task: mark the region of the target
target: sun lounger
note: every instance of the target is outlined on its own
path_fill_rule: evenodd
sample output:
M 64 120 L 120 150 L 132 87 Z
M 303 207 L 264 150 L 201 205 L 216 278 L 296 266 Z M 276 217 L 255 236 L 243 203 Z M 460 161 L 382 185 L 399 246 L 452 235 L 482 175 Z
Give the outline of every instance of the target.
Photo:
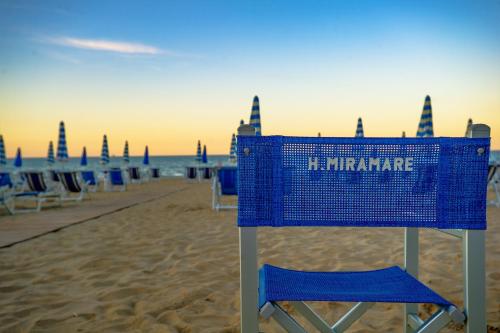
M 150 173 L 151 179 L 159 179 L 160 177 L 160 169 L 156 167 L 152 167 L 151 169 L 150 167 Z
M 494 163 L 489 165 L 488 174 L 488 185 L 493 189 L 494 195 L 495 196 L 493 200 L 488 201 L 488 204 L 493 205 L 497 207 L 500 207 L 500 193 L 499 188 L 500 178 L 498 175 L 498 169 L 500 169 L 500 164 Z
M 83 200 L 85 196 L 88 192 L 88 188 L 86 182 L 81 182 L 78 178 L 78 171 L 61 171 L 57 173 L 59 178 L 63 186 L 65 191 L 61 198 L 62 201 L 79 201 Z
M 89 192 L 96 192 L 98 188 L 99 184 L 95 173 L 93 170 L 84 170 L 80 172 L 81 176 L 82 179 L 87 186 Z
M 54 202 L 60 205 L 61 203 L 61 192 L 55 187 L 50 187 L 46 184 L 43 172 L 39 171 L 26 171 L 21 173 L 21 175 L 25 180 L 26 184 L 28 187 L 29 191 L 24 192 L 17 194 L 26 196 L 31 197 L 35 200 L 37 205 L 35 210 L 40 211 L 43 203 L 48 202 Z
M 110 168 L 107 173 L 108 181 L 107 180 L 108 185 L 106 189 L 108 191 L 116 191 L 114 190 L 122 191 L 126 191 L 126 183 L 123 174 L 122 170 L 119 168 Z
M 141 173 L 139 167 L 133 166 L 131 166 L 127 168 L 129 177 L 131 183 L 140 183 L 142 182 Z
M 198 179 L 198 168 L 194 166 L 187 166 L 185 170 L 185 176 L 188 181 L 197 181 Z
M 221 200 L 223 196 L 237 196 L 237 168 L 234 166 L 222 166 L 224 167 L 217 168 L 214 172 L 212 187 L 212 208 L 218 211 L 222 209 L 235 209 L 238 207 L 236 205 L 232 205 L 222 204 Z
M 282 307 L 281 302 L 286 301 L 320 332 L 343 332 L 377 302 L 402 303 L 404 311 L 403 332 L 436 333 L 452 321 L 456 325 L 465 325 L 465 332 L 486 332 L 485 271 L 486 192 L 490 142 L 488 125 L 477 124 L 472 127 L 471 138 L 337 138 L 255 137 L 247 126 L 240 126 L 238 142 L 238 223 L 240 238 L 241 333 L 259 333 L 258 316 L 272 318 L 288 332 L 305 332 L 304 328 Z M 264 227 L 400 227 L 405 231 L 405 250 L 404 267 L 392 266 L 382 269 L 353 272 L 303 271 L 265 264 L 257 270 L 257 229 Z M 461 240 L 464 276 L 463 281 L 464 296 L 463 310 L 418 280 L 418 249 L 419 227 L 440 231 Z M 355 306 L 334 324 L 330 325 L 305 303 L 309 301 L 338 302 L 357 302 Z M 438 309 L 425 320 L 419 317 L 418 303 L 433 303 Z M 350 173 L 360 171 L 363 175 L 353 184 L 347 177 Z M 390 179 L 385 181 L 377 175 L 385 170 L 391 173 Z M 310 173 L 319 171 L 322 175 L 311 181 Z M 377 159 L 371 158 L 367 151 L 376 152 Z M 326 255 L 329 249 L 325 249 L 317 255 Z M 356 151 L 353 147 L 368 148 Z

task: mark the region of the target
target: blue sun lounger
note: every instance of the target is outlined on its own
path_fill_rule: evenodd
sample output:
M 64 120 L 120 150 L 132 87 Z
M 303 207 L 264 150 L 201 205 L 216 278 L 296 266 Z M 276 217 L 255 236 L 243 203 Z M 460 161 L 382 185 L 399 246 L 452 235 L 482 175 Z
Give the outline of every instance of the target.
M 119 168 L 110 168 L 107 173 L 108 181 L 107 188 L 105 188 L 109 191 L 114 191 L 118 189 L 120 191 L 126 191 L 126 183 L 123 174 L 122 170 Z
M 58 171 L 58 176 L 64 188 L 64 192 L 61 198 L 62 201 L 82 201 L 88 192 L 88 185 L 83 181 L 82 183 L 78 177 L 78 171 Z
M 159 179 L 161 177 L 160 173 L 160 169 L 157 167 L 153 167 L 151 168 L 150 169 L 150 175 L 151 179 Z
M 235 209 L 238 207 L 235 205 L 229 205 L 221 203 L 221 198 L 224 196 L 237 196 L 237 170 L 236 166 L 223 166 L 216 169 L 214 173 L 212 188 L 212 208 L 218 211 L 222 209 Z
M 129 179 L 131 183 L 141 183 L 142 181 L 141 175 L 139 167 L 135 166 L 131 166 L 127 168 L 128 172 Z
M 61 205 L 61 198 L 62 194 L 59 190 L 57 186 L 53 187 L 48 187 L 45 181 L 44 173 L 40 171 L 26 171 L 21 173 L 21 176 L 25 181 L 28 187 L 29 191 L 22 192 L 18 195 L 24 195 L 29 197 L 33 197 L 33 200 L 35 200 L 37 205 L 35 209 L 25 211 L 40 211 L 43 203 L 48 202 L 54 202 L 59 205 Z
M 95 172 L 92 170 L 82 170 L 80 173 L 81 177 L 83 181 L 87 186 L 89 191 L 94 192 L 96 192 L 99 186 Z
M 499 188 L 500 178 L 498 175 L 498 171 L 500 168 L 500 164 L 496 163 L 493 163 L 489 165 L 488 174 L 488 184 L 492 189 L 494 193 L 494 199 L 489 201 L 488 200 L 488 204 L 493 205 L 497 207 L 500 207 L 500 193 Z
M 376 302 L 402 303 L 404 312 L 403 332 L 436 333 L 449 323 L 464 324 L 467 333 L 486 333 L 485 286 L 485 247 L 487 178 L 490 143 L 488 125 L 477 124 L 472 127 L 471 138 L 317 138 L 252 136 L 254 129 L 246 125 L 240 126 L 238 141 L 238 222 L 240 239 L 241 332 L 259 333 L 258 316 L 272 318 L 288 332 L 305 332 L 304 328 L 281 307 L 280 302 L 288 301 L 299 314 L 320 332 L 344 332 Z M 257 244 L 257 229 L 261 227 L 400 227 L 405 229 L 405 250 L 404 267 L 392 266 L 378 270 L 354 272 L 310 272 L 278 267 L 265 264 L 258 271 Z M 418 280 L 418 249 L 419 227 L 440 231 L 462 240 L 464 280 L 464 310 L 459 308 Z M 333 325 L 329 324 L 307 305 L 306 301 L 353 302 L 358 303 Z M 435 304 L 439 309 L 424 321 L 418 315 L 418 303 Z M 388 172 L 390 177 L 379 177 L 384 172 Z

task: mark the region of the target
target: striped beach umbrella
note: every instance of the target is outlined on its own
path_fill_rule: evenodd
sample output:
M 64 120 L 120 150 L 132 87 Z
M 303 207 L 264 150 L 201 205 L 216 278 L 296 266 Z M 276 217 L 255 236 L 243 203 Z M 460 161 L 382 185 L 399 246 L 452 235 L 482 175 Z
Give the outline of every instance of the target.
M 259 100 L 258 96 L 255 96 L 253 101 L 251 114 L 250 119 L 250 125 L 254 127 L 255 128 L 256 136 L 261 136 L 262 134 L 261 126 L 260 111 L 260 107 Z
M 47 161 L 48 164 L 54 164 L 55 162 L 54 149 L 52 140 L 51 142 L 50 140 L 48 148 Z
M 101 153 L 100 163 L 104 165 L 108 164 L 110 162 L 109 151 L 108 143 L 106 134 L 103 137 L 103 141 Z
M 59 133 L 58 142 L 57 153 L 56 157 L 59 162 L 66 162 L 68 159 L 68 152 L 66 138 L 65 130 L 65 126 L 63 121 L 61 121 L 59 125 Z
M 358 118 L 356 131 L 355 136 L 356 137 L 364 137 L 364 132 L 363 128 L 362 119 L 360 118 Z
M 5 148 L 3 137 L 3 135 L 0 135 L 0 166 L 6 165 L 7 163 L 6 157 Z
M 208 163 L 208 159 L 207 154 L 206 145 L 204 145 L 203 148 L 202 159 L 202 163 L 206 163 L 204 164 Z
M 81 158 L 80 163 L 81 166 L 86 166 L 88 165 L 87 154 L 86 148 L 84 145 Z
M 129 146 L 128 141 L 125 141 L 125 143 L 123 155 L 123 160 L 125 163 L 129 163 L 130 162 L 129 151 Z
M 147 145 L 146 145 L 144 154 L 143 163 L 144 165 L 148 165 L 150 164 L 149 155 L 149 150 Z
M 470 118 L 469 118 L 466 129 L 465 136 L 468 137 L 472 127 L 473 123 L 472 119 Z
M 23 163 L 22 161 L 22 157 L 21 148 L 17 148 L 16 156 L 14 162 L 14 167 L 19 168 L 21 168 Z
M 198 140 L 197 147 L 197 149 L 195 161 L 199 163 L 203 162 L 202 161 L 202 157 L 201 144 L 200 140 Z
M 232 162 L 236 162 L 237 157 L 236 152 L 236 138 L 235 134 L 232 134 L 231 142 L 230 146 L 229 161 Z
M 419 137 L 433 137 L 434 135 L 433 129 L 432 112 L 431 100 L 429 95 L 427 95 L 425 99 L 425 101 L 421 117 L 416 136 Z

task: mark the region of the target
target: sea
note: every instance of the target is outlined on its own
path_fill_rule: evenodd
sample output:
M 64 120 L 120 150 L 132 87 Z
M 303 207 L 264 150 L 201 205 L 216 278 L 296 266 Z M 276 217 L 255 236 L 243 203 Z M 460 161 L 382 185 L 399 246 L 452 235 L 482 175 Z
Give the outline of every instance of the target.
M 195 156 L 150 156 L 150 166 L 159 167 L 161 176 L 172 177 L 180 177 L 184 176 L 184 172 L 186 165 L 195 164 Z M 22 167 L 25 169 L 41 169 L 47 167 L 46 158 L 23 158 L 23 163 Z M 208 159 L 209 164 L 212 165 L 223 164 L 228 162 L 228 155 L 210 155 Z M 102 167 L 99 162 L 101 157 L 88 157 L 88 168 L 100 169 Z M 63 165 L 68 169 L 80 167 L 80 158 L 71 158 Z M 129 165 L 134 166 L 142 166 L 143 156 L 131 156 Z M 123 157 L 119 156 L 110 158 L 110 167 L 123 165 Z M 13 159 L 7 159 L 7 166 L 13 166 Z
M 183 177 L 186 165 L 195 164 L 195 156 L 150 156 L 150 165 L 156 167 L 160 167 L 160 175 L 168 177 Z M 46 158 L 23 158 L 23 168 L 30 169 L 41 169 L 47 167 Z M 208 162 L 212 165 L 224 164 L 228 162 L 228 155 L 211 155 Z M 101 167 L 99 163 L 100 159 L 99 157 L 88 157 L 88 167 L 97 169 Z M 70 158 L 64 167 L 71 168 L 78 168 L 80 165 L 80 158 Z M 500 163 L 500 150 L 490 151 L 490 162 L 495 162 Z M 118 166 L 122 165 L 123 157 L 111 157 L 109 166 Z M 142 165 L 143 156 L 137 156 L 135 157 L 130 157 L 130 161 L 129 165 Z M 8 165 L 13 166 L 13 159 L 8 159 Z

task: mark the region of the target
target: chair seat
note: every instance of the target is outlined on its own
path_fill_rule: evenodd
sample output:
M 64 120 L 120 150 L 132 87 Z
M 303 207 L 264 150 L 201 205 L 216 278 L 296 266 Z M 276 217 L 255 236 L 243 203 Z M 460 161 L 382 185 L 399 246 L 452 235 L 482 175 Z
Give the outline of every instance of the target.
M 452 304 L 397 266 L 390 267 L 380 270 L 353 272 L 310 272 L 290 270 L 265 264 L 259 271 L 259 306 L 262 307 L 267 301 L 332 301 L 355 302 L 380 302 L 403 303 L 430 303 L 447 307 Z

